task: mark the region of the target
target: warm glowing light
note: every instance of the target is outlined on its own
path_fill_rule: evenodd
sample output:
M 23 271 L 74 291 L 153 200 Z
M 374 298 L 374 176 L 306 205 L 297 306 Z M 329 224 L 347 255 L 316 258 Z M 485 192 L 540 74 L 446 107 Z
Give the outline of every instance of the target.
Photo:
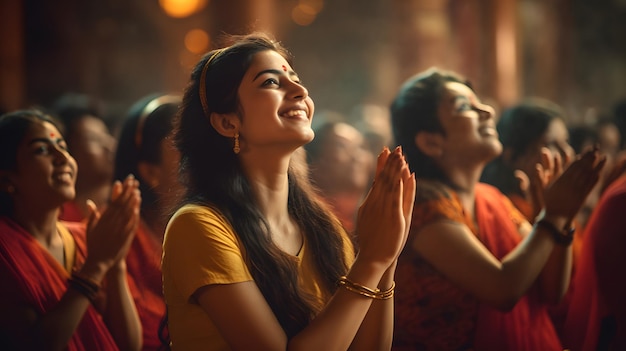
M 324 6 L 324 1 L 322 0 L 300 0 L 298 4 L 309 7 L 315 14 L 320 13 Z
M 210 40 L 209 36 L 207 32 L 201 29 L 192 29 L 186 33 L 184 39 L 184 43 L 187 50 L 193 53 L 197 54 L 201 54 L 207 51 L 209 47 Z
M 177 18 L 181 18 L 186 17 L 190 15 L 203 9 L 207 5 L 207 0 L 159 0 L 160 5 L 167 15 Z
M 311 24 L 315 20 L 316 16 L 316 12 L 311 7 L 307 5 L 300 4 L 294 8 L 292 12 L 292 20 L 297 24 L 301 26 L 306 26 Z

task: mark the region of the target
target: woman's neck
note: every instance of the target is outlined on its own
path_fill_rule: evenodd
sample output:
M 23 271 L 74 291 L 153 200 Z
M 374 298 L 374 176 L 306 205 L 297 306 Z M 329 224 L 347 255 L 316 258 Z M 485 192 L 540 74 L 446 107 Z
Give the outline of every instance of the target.
M 288 175 L 289 163 L 289 157 L 276 159 L 271 163 L 271 159 L 258 157 L 255 161 L 244 167 L 258 206 L 269 227 L 270 234 L 275 245 L 285 252 L 292 255 L 297 255 L 301 248 L 303 243 L 303 238 L 301 230 L 297 223 L 290 215 L 288 209 L 289 185 Z M 261 164 L 258 163 L 262 158 L 264 162 Z
M 278 221 L 288 215 L 287 207 L 289 187 L 288 178 L 289 163 L 290 157 L 270 158 L 263 156 L 251 157 L 242 160 L 244 171 L 248 180 L 250 183 L 257 203 L 261 211 L 265 216 L 268 221 Z
M 448 178 L 456 193 L 463 208 L 472 220 L 474 218 L 475 196 L 475 185 L 479 182 L 482 171 L 482 167 L 470 170 L 456 170 L 447 174 Z

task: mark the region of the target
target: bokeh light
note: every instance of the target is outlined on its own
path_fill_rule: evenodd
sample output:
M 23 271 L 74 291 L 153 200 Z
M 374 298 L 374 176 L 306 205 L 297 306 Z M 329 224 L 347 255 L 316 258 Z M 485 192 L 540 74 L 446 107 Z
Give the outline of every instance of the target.
M 324 1 L 322 0 L 300 0 L 298 4 L 305 5 L 311 9 L 316 14 L 318 14 L 323 9 L 324 5 Z
M 169 16 L 177 18 L 183 18 L 191 15 L 203 9 L 207 4 L 208 0 L 158 0 L 161 7 L 165 12 Z
M 297 24 L 301 26 L 307 26 L 311 24 L 315 20 L 317 13 L 315 8 L 303 3 L 299 3 L 292 11 L 292 20 Z
M 210 42 L 210 38 L 207 32 L 201 29 L 192 29 L 185 34 L 184 40 L 184 44 L 187 50 L 193 53 L 197 54 L 201 54 L 207 51 L 209 47 Z

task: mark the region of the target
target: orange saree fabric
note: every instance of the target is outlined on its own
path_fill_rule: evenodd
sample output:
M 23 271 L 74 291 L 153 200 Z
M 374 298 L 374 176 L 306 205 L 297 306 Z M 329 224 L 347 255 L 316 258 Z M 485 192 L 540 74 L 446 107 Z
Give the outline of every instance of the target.
M 575 285 L 572 278 L 572 280 L 565 296 L 559 304 L 548 307 L 548 312 L 552 320 L 555 329 L 560 337 L 562 337 L 563 326 Z M 572 277 L 574 276 L 582 248 L 583 242 L 583 233 L 584 229 L 575 221 L 574 226 L 576 229 L 572 246 L 573 261 L 572 272 Z M 515 194 L 510 194 L 508 197 L 520 212 L 532 223 L 534 222 L 532 205 L 525 199 L 519 195 Z
M 35 309 L 37 313 L 44 314 L 56 305 L 67 290 L 68 273 L 34 238 L 19 225 L 7 217 L 1 217 L 0 222 L 0 279 L 2 283 L 0 289 L 0 304 L 27 305 Z M 84 351 L 114 350 L 118 349 L 100 315 L 91 305 L 86 311 L 83 318 L 68 344 L 67 350 L 74 351 Z M 76 253 L 74 270 L 79 269 L 86 257 L 85 229 L 83 224 L 77 223 L 65 223 L 76 243 Z M 28 338 L 24 331 L 24 335 L 14 335 L 17 340 Z
M 508 312 L 501 312 L 485 304 L 481 304 L 476 323 L 476 333 L 474 345 L 477 350 L 563 350 L 547 311 L 547 307 L 539 302 L 532 289 L 519 300 L 513 309 Z M 514 209 L 510 202 L 496 189 L 480 183 L 476 189 L 476 214 L 479 231 L 477 236 L 485 246 L 496 258 L 501 259 L 511 251 L 520 243 L 521 237 L 518 233 L 518 227 L 521 222 L 523 215 Z
M 401 256 L 396 273 L 395 324 L 393 349 L 398 351 L 425 350 L 562 350 L 545 308 L 535 300 L 530 292 L 518 302 L 511 312 L 504 313 L 481 303 L 472 295 L 456 286 L 427 262 L 409 249 L 405 249 Z M 410 237 L 417 234 L 422 227 L 439 220 L 448 220 L 466 224 L 492 254 L 501 259 L 521 241 L 517 228 L 525 219 L 509 200 L 494 187 L 481 183 L 476 186 L 476 207 L 477 227 L 465 213 L 455 193 L 441 183 L 424 181 L 419 181 Z
M 126 259 L 127 263 L 128 277 L 129 287 L 135 303 L 141 322 L 143 330 L 143 350 L 157 350 L 161 345 L 158 335 L 158 331 L 160 323 L 165 314 L 165 305 L 162 286 L 161 263 L 162 245 L 150 231 L 146 224 L 142 221 L 139 227 Z

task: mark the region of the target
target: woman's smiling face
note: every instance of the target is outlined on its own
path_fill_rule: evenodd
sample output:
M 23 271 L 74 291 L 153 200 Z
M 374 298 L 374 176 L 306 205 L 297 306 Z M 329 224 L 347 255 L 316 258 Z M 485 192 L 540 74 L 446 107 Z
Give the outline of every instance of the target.
M 457 155 L 466 154 L 468 158 L 483 162 L 488 161 L 498 156 L 502 150 L 502 146 L 499 140 L 494 118 L 495 112 L 491 106 L 482 104 L 471 88 L 464 84 L 453 82 L 447 82 L 438 105 L 438 114 L 441 125 L 445 133 L 446 145 L 446 152 L 458 153 Z
M 241 118 L 241 127 L 239 133 L 243 143 L 242 148 L 252 148 L 283 144 L 292 146 L 300 146 L 311 141 L 313 137 L 311 122 L 314 111 L 314 104 L 307 91 L 285 58 L 275 51 L 269 50 L 257 53 L 242 80 L 238 90 Z
M 16 190 L 13 196 L 14 201 L 29 204 L 50 204 L 50 206 L 58 206 L 75 197 L 75 184 L 77 172 L 77 163 L 67 150 L 67 146 L 61 134 L 55 126 L 47 121 L 40 123 L 33 123 L 28 129 L 17 150 L 15 170 L 9 171 L 7 177 L 14 186 Z

